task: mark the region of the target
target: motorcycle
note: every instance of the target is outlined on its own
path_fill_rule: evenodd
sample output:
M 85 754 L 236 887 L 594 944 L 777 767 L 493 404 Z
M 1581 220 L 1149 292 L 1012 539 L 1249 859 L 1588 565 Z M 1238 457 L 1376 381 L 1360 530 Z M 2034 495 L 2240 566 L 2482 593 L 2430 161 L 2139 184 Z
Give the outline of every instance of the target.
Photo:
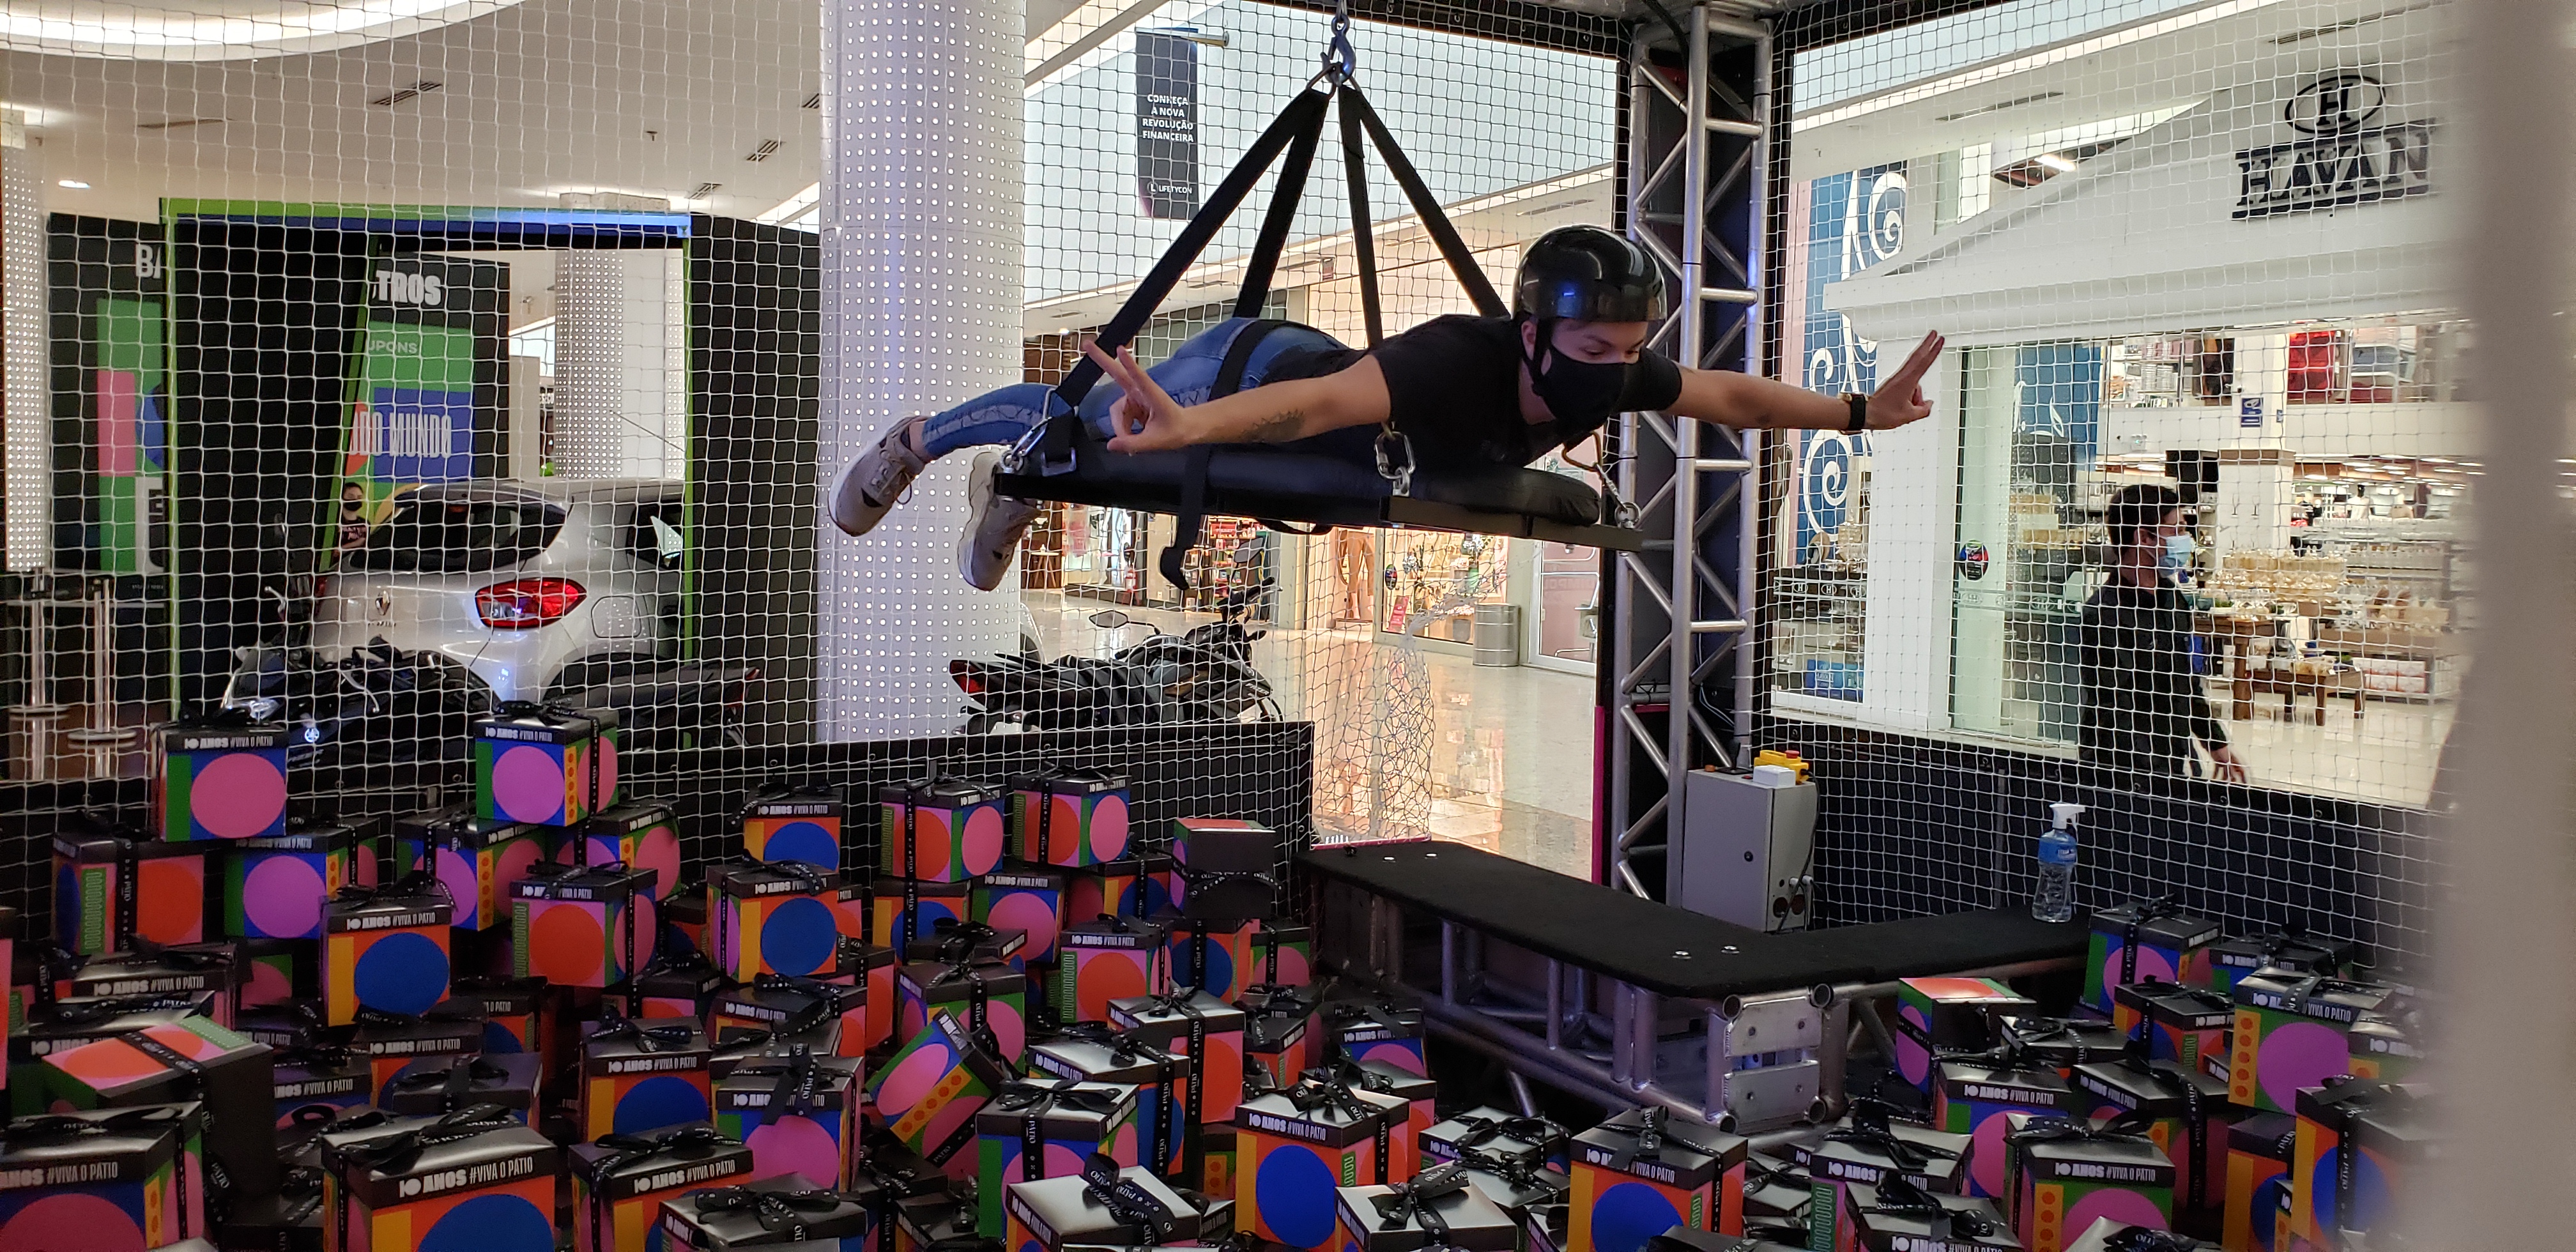
M 1270 683 L 1251 663 L 1251 645 L 1267 634 L 1241 625 L 1242 605 L 1229 603 L 1218 622 L 1201 625 L 1179 635 L 1165 633 L 1114 609 L 1090 615 L 1091 624 L 1111 633 L 1142 624 L 1155 633 L 1104 658 L 1065 655 L 1048 662 L 1036 654 L 950 661 L 950 676 L 972 701 L 963 733 L 983 734 L 1014 726 L 1031 732 L 1216 721 L 1281 720 Z

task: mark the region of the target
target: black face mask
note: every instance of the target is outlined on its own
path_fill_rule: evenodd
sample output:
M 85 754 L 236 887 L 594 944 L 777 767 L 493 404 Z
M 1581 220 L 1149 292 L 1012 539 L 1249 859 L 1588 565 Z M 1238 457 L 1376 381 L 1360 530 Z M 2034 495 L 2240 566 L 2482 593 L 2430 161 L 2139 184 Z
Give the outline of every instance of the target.
M 1632 366 L 1626 362 L 1598 363 L 1577 360 L 1555 350 L 1550 342 L 1553 327 L 1541 322 L 1538 339 L 1543 348 L 1527 357 L 1534 391 L 1559 421 L 1584 429 L 1597 428 L 1616 412 L 1627 387 Z

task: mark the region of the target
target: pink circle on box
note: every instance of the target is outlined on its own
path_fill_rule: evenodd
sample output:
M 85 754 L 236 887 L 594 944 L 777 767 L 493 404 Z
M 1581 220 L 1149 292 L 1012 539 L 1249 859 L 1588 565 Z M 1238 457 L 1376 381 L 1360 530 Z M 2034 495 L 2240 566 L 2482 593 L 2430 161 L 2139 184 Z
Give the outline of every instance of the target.
M 492 765 L 492 795 L 494 806 L 502 817 L 509 820 L 551 822 L 563 814 L 565 795 L 564 779 L 558 760 L 539 747 L 521 744 L 502 751 Z
M 596 790 L 591 797 L 590 809 L 594 812 L 613 806 L 615 800 L 618 777 L 618 750 L 614 739 L 604 735 L 596 740 Z
M 195 774 L 188 789 L 192 819 L 219 838 L 245 838 L 266 834 L 284 813 L 287 795 L 286 780 L 278 764 L 262 756 L 245 752 L 220 755 Z
M 1108 1153 L 1115 1162 L 1124 1168 L 1139 1165 L 1139 1136 L 1132 1118 L 1120 1126 L 1108 1148 Z
M 480 898 L 475 851 L 451 846 L 438 846 L 435 853 L 437 878 L 446 888 L 454 903 L 456 913 L 461 915 L 478 911 Z
M 2167 1220 L 2152 1201 L 2137 1192 L 2119 1189 L 2103 1189 L 2089 1193 L 2070 1206 L 2062 1228 L 2071 1244 L 2096 1222 L 2106 1218 L 2124 1225 L 2160 1230 L 2169 1229 Z
M 1973 1190 L 1970 1194 L 1988 1197 L 2004 1196 L 2006 1183 L 2007 1143 L 2008 1120 L 2004 1113 L 1994 1113 L 1975 1125 L 1968 1161 Z
M 92 1043 L 52 1054 L 49 1060 L 53 1067 L 95 1089 L 125 1083 L 163 1073 L 169 1067 L 123 1039 L 103 1039 Z
M 241 995 L 241 1003 L 245 1008 L 290 1002 L 295 998 L 291 982 L 286 972 L 270 962 L 253 960 L 249 965 L 247 982 Z M 318 919 L 319 905 L 317 900 L 315 912 Z
M 242 903 L 246 919 L 262 936 L 296 938 L 316 935 L 322 919 L 324 884 L 321 874 L 302 856 L 274 855 L 263 858 L 245 873 L 242 890 Z M 261 970 L 283 985 L 272 966 L 254 962 L 250 989 L 259 991 Z
M 988 911 L 987 924 L 997 929 L 1020 929 L 1027 932 L 1026 953 L 1035 954 L 1051 948 L 1056 942 L 1058 930 L 1056 912 L 1039 892 L 1016 891 L 996 899 Z
M 961 841 L 961 852 L 965 865 L 964 872 L 969 876 L 980 876 L 991 872 L 999 863 L 1003 854 L 1006 835 L 1006 825 L 999 804 L 981 804 L 969 810 Z
M 1061 1145 L 1050 1143 L 1044 1146 L 1042 1153 L 1043 1163 L 1041 1176 L 1047 1178 L 1067 1177 L 1080 1174 L 1084 1161 L 1084 1157 Z
M 986 1097 L 961 1095 L 951 1099 L 930 1117 L 922 1133 L 921 1142 L 926 1145 L 936 1145 L 944 1142 L 959 1129 L 967 1125 L 986 1101 Z M 959 1161 L 968 1161 L 968 1176 L 973 1176 L 974 1160 L 979 1154 L 960 1152 L 952 1161 L 952 1166 Z
M 2326 1025 L 2310 1022 L 2293 1022 L 2270 1029 L 2263 1034 L 2256 1060 L 2256 1077 L 2265 1096 L 2283 1109 L 2295 1108 L 2296 1092 L 2301 1088 L 2322 1086 L 2329 1078 L 2348 1072 L 2350 1061 L 2347 1038 Z
M 919 1049 L 898 1062 L 881 1077 L 875 1087 L 877 1104 L 890 1121 L 899 1120 L 932 1091 L 950 1067 L 952 1058 L 946 1047 L 934 1045 Z
M 505 908 L 511 887 L 528 876 L 529 869 L 541 859 L 540 839 L 523 838 L 512 841 L 503 848 L 496 858 L 494 872 L 494 893 L 496 909 Z
M 2179 981 L 2175 970 L 2161 952 L 2152 948 L 2142 947 L 2138 950 L 2134 977 L 2126 981 L 2133 983 L 2159 982 L 2173 984 Z M 2109 1002 L 2111 995 L 2110 988 L 2121 985 L 2122 947 L 2114 943 L 2108 954 L 2101 972 L 2101 985 L 2104 989 L 2105 1004 Z
M 655 826 L 639 839 L 634 864 L 636 868 L 655 870 L 656 874 L 652 895 L 655 900 L 666 899 L 679 885 L 682 864 L 680 846 L 675 830 L 668 826 Z
M 1008 1004 L 997 1001 L 988 1004 L 987 1015 L 988 1025 L 1003 1049 L 1003 1059 L 1015 1065 L 1025 1053 L 1026 1028 L 1021 1012 Z M 958 1009 L 961 1023 L 966 1020 L 963 1011 Z
M 1090 831 L 1090 847 L 1095 862 L 1116 861 L 1125 854 L 1129 833 L 1129 816 L 1127 803 L 1123 796 L 1114 793 L 1101 795 L 1094 805 Z
M 766 1179 L 787 1173 L 799 1173 L 825 1187 L 835 1185 L 841 1176 L 839 1147 L 829 1131 L 814 1121 L 804 1116 L 786 1115 L 749 1133 L 744 1142 L 754 1155 L 754 1176 Z
M 1305 986 L 1311 983 L 1311 972 L 1305 954 L 1295 948 L 1282 946 L 1277 950 L 1277 985 L 1290 986 Z M 1254 961 L 1254 981 L 1270 981 L 1268 949 L 1255 948 Z
M 1930 1052 L 1910 1034 L 1901 1030 L 1894 1033 L 1893 1043 L 1898 1071 L 1908 1082 L 1920 1086 L 1928 1076 L 1931 1060 Z M 1915 1008 L 1908 1006 L 1900 1009 L 1900 1018 L 1920 1028 L 1928 1025 L 1923 1015 Z
M 114 1203 L 97 1195 L 69 1192 L 38 1198 L 0 1225 L 0 1249 L 77 1249 L 143 1247 L 144 1235 L 134 1217 Z
M 1406 1042 L 1382 1041 L 1366 1047 L 1358 1059 L 1362 1061 L 1377 1061 L 1400 1069 L 1413 1075 L 1427 1077 L 1425 1062 Z

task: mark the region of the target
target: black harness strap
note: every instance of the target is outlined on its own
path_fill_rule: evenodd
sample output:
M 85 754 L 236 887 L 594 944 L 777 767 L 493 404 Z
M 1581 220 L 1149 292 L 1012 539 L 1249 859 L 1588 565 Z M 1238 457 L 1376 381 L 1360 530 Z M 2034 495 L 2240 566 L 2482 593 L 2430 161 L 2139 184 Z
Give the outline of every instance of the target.
M 1367 188 L 1362 123 L 1353 103 L 1360 98 L 1355 89 L 1345 89 L 1337 111 L 1347 186 L 1347 193 L 1367 341 L 1372 350 L 1384 341 L 1382 305 Z
M 1426 184 L 1383 123 L 1355 86 L 1345 84 L 1342 89 L 1347 96 L 1345 107 L 1358 110 L 1360 121 L 1389 171 L 1408 198 L 1426 230 L 1482 316 L 1508 317 L 1510 310 L 1497 293 Z
M 1296 132 L 1279 175 L 1260 235 L 1248 260 L 1233 316 L 1239 318 L 1258 318 L 1267 304 L 1270 285 L 1288 238 L 1323 129 L 1323 113 L 1319 111 Z
M 1179 512 L 1172 542 L 1162 550 L 1157 564 L 1164 577 L 1185 596 L 1191 588 L 1184 563 L 1187 552 L 1197 545 L 1203 525 L 1210 464 L 1216 446 L 1203 444 L 1187 448 Z M 1239 392 L 1251 355 L 1268 336 L 1293 323 L 1272 319 L 1256 319 L 1240 329 L 1228 347 L 1210 391 L 1211 399 Z M 1274 217 L 1280 202 L 1274 201 Z

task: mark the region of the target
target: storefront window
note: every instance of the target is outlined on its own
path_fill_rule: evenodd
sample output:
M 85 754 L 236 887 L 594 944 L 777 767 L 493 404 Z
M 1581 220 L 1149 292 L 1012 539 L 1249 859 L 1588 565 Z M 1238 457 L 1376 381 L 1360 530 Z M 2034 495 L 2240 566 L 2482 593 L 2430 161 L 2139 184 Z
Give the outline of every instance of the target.
M 1384 576 L 1386 588 L 1380 630 L 1460 644 L 1472 644 L 1475 609 L 1478 605 L 1506 603 L 1509 599 L 1508 572 L 1511 540 L 1486 535 L 1403 531 L 1387 531 L 1379 545 L 1385 564 Z

